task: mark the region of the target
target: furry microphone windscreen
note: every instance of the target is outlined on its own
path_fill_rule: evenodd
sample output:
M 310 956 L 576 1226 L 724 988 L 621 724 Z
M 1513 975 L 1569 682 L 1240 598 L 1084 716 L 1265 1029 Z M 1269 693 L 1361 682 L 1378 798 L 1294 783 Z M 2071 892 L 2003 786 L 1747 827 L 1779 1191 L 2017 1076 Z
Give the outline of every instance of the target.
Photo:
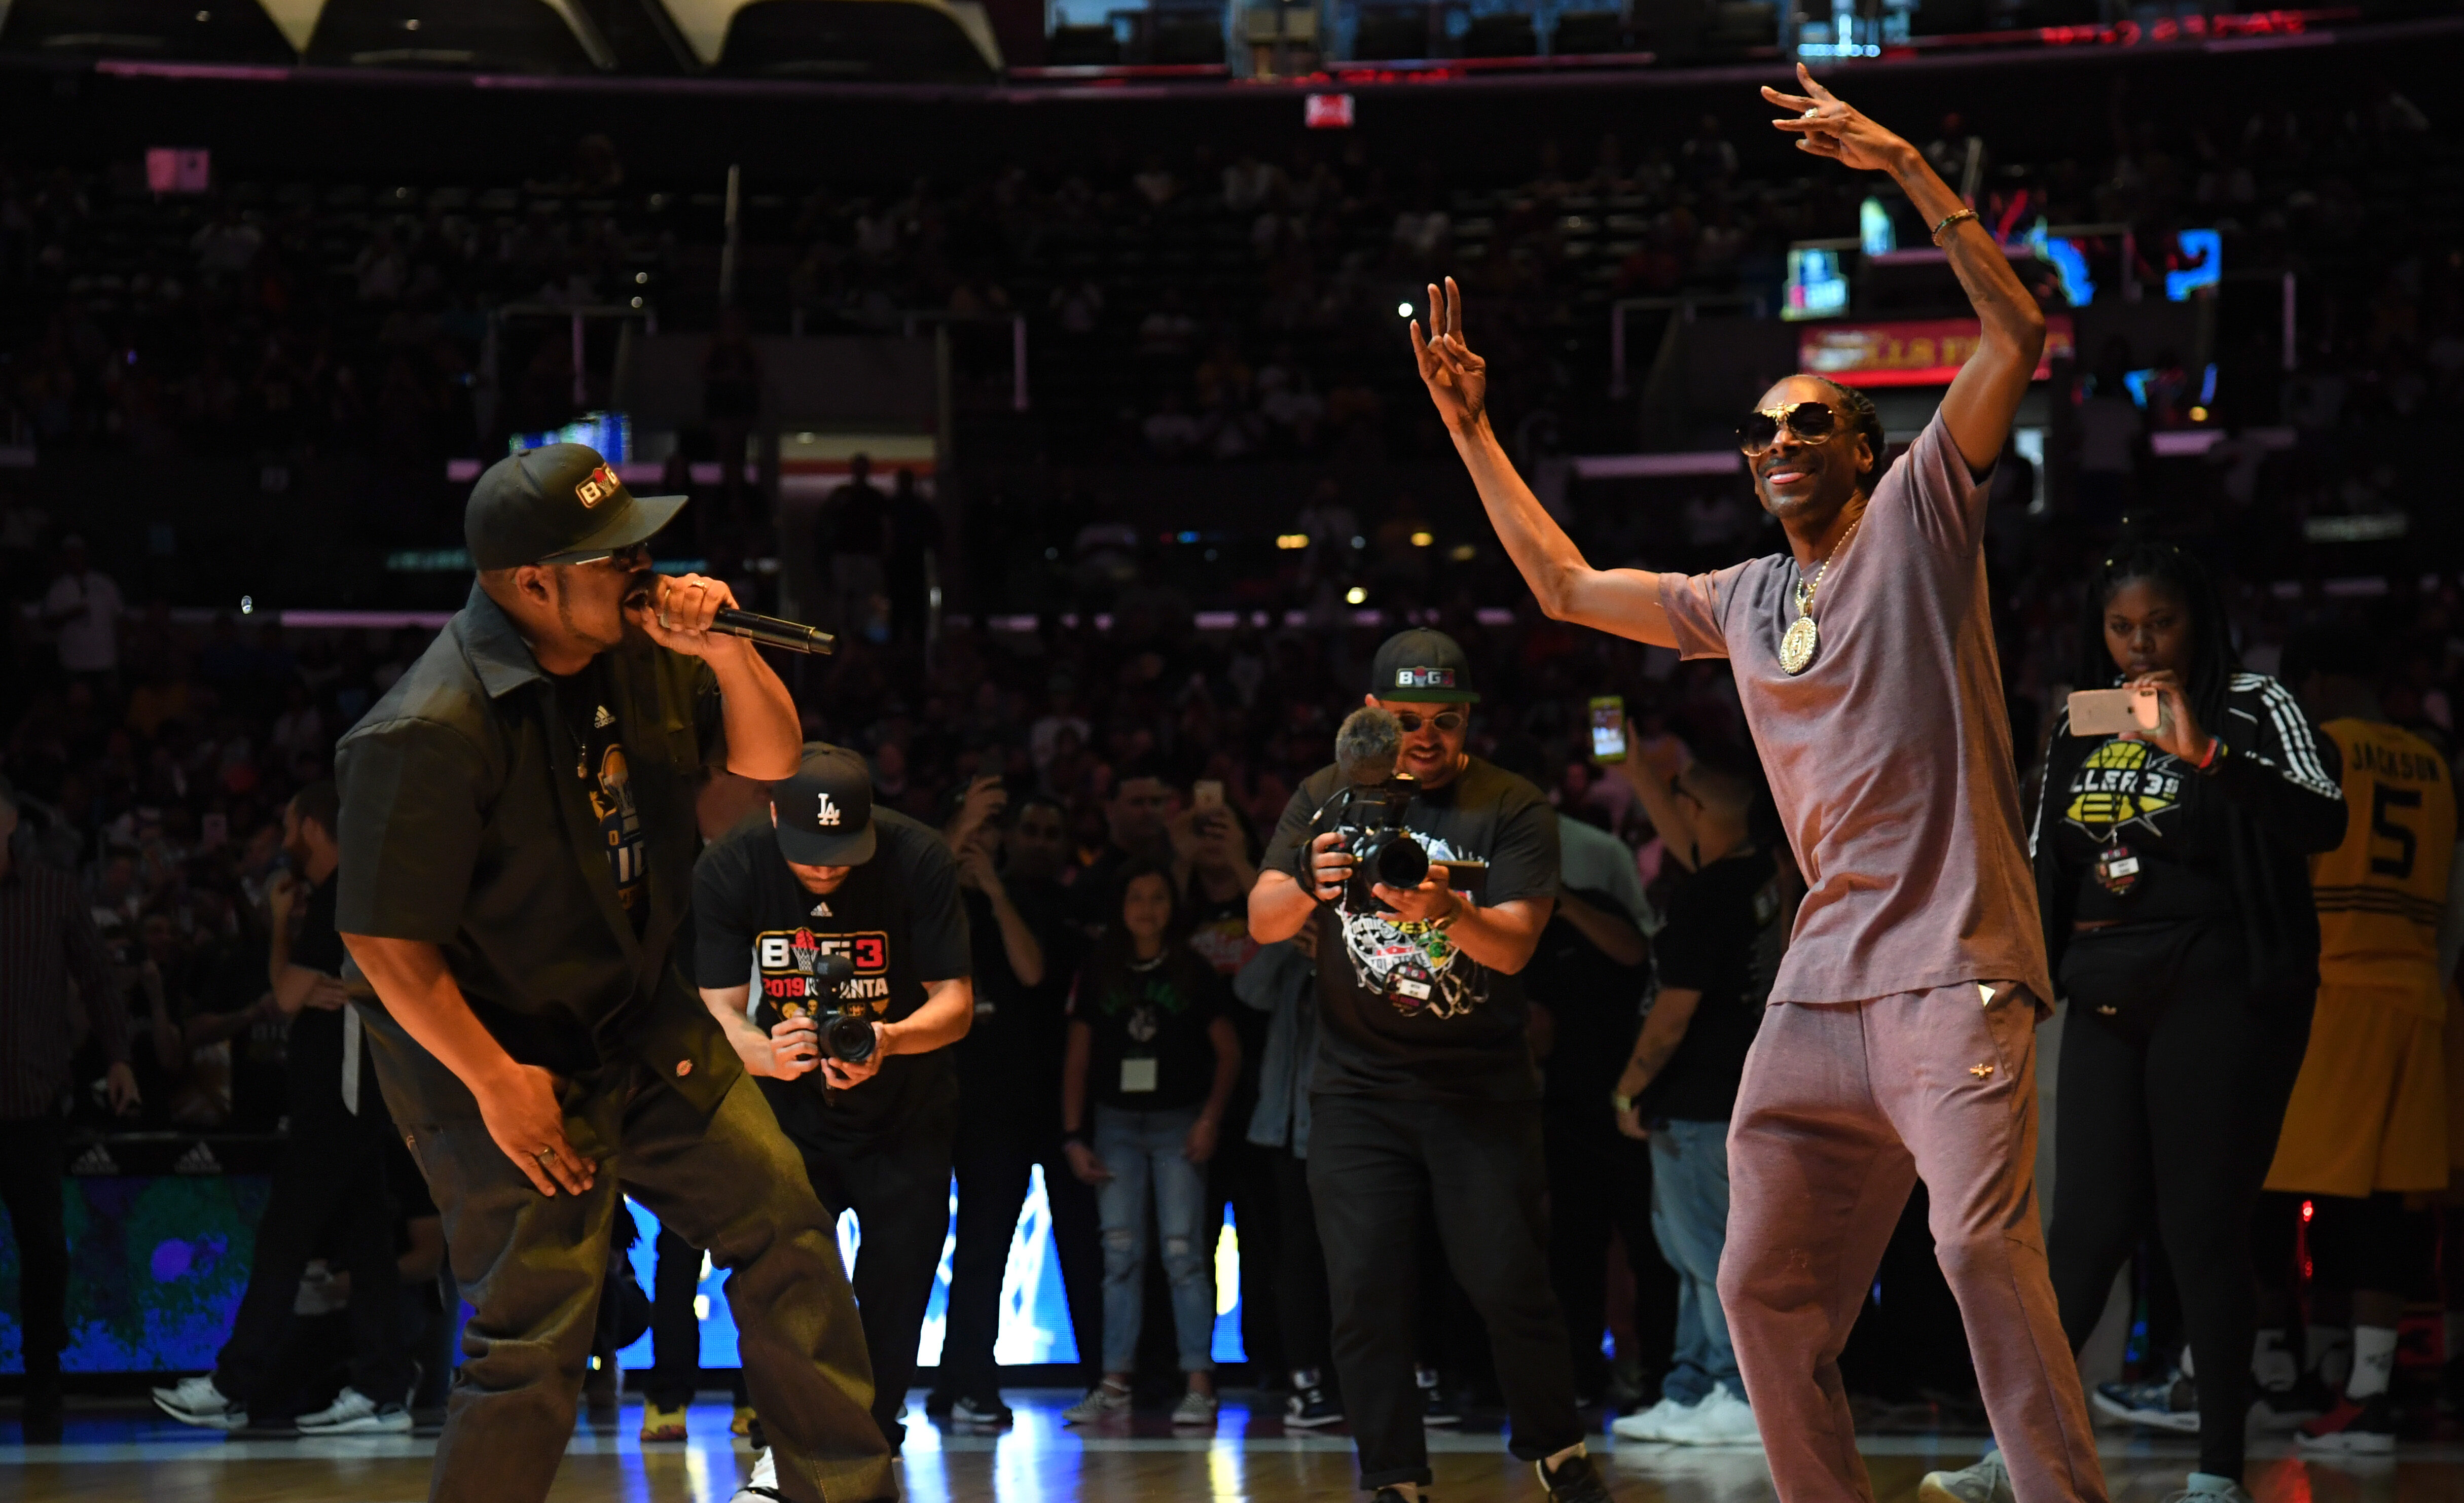
M 1395 716 L 1379 707 L 1369 704 L 1353 712 L 1340 725 L 1335 741 L 1335 760 L 1345 781 L 1356 785 L 1381 785 L 1393 778 L 1402 743 L 1402 733 Z

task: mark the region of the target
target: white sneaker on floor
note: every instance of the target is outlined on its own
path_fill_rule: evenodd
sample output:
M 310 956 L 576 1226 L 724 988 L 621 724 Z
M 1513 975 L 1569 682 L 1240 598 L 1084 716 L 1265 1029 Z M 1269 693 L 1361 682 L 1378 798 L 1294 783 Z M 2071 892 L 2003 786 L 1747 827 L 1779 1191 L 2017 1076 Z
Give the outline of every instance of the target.
M 1918 1492 L 1919 1503 L 2013 1503 L 2013 1494 L 2008 1470 L 1998 1450 L 1993 1450 L 1965 1470 L 1929 1471 L 1921 1481 Z
M 152 1389 L 152 1399 L 166 1415 L 183 1424 L 210 1429 L 236 1430 L 245 1427 L 249 1420 L 245 1405 L 223 1395 L 213 1382 L 209 1374 L 187 1378 L 172 1387 Z
M 1129 1390 L 1114 1387 L 1109 1382 L 1099 1382 L 1084 1399 L 1061 1412 L 1065 1423 L 1075 1424 L 1094 1422 L 1112 1415 L 1129 1413 L 1133 1405 L 1133 1396 Z
M 1217 1421 L 1220 1404 L 1216 1396 L 1192 1390 L 1184 1394 L 1172 1412 L 1171 1423 L 1177 1426 L 1213 1426 Z
M 1657 1442 L 1662 1440 L 1666 1426 L 1687 1412 L 1691 1406 L 1671 1397 L 1663 1397 L 1648 1408 L 1615 1420 L 1611 1426 L 1612 1433 L 1620 1439 L 1638 1442 Z
M 413 1426 L 407 1408 L 401 1404 L 381 1404 L 347 1385 L 325 1409 L 297 1417 L 296 1425 L 302 1437 L 353 1434 L 407 1434 Z
M 773 1452 L 765 1450 L 757 1457 L 750 1476 L 732 1496 L 731 1503 L 784 1503 L 785 1494 L 777 1488 L 776 1465 Z
M 1697 1446 L 1723 1446 L 1760 1445 L 1760 1434 L 1749 1404 L 1731 1394 L 1725 1386 L 1715 1386 L 1697 1404 L 1663 1425 L 1659 1438 L 1668 1444 Z
M 2169 1494 L 2164 1499 L 2164 1503 L 2256 1503 L 2254 1497 L 2241 1483 L 2217 1479 L 2202 1484 L 2195 1484 Z

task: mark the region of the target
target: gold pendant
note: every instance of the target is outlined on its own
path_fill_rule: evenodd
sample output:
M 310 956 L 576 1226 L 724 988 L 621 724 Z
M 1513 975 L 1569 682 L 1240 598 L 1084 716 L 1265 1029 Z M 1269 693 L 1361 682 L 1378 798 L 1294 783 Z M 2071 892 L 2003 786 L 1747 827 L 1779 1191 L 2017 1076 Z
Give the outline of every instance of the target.
M 1815 658 L 1818 644 L 1818 630 L 1813 617 L 1809 614 L 1797 617 L 1784 634 L 1779 650 L 1779 662 L 1784 671 L 1791 675 L 1799 674 L 1807 669 Z

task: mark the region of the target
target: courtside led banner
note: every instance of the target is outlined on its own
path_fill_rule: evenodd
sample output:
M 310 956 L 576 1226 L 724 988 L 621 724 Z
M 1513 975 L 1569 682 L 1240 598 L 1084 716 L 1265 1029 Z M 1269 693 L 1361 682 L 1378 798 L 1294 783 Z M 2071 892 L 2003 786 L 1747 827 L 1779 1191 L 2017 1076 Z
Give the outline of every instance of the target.
M 1867 323 L 1809 325 L 1800 334 L 1798 368 L 1853 387 L 1878 387 L 1947 385 L 1975 351 L 1980 341 L 1980 324 L 1973 318 Z M 2047 339 L 2035 379 L 2047 379 L 2053 359 L 2071 357 L 2074 347 L 2071 320 L 2063 314 L 2047 315 Z

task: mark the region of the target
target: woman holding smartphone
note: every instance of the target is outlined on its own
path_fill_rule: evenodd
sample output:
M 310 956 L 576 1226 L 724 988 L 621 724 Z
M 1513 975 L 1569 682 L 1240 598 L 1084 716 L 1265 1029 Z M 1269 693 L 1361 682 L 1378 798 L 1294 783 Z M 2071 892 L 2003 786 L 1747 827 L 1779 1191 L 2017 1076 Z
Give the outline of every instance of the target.
M 2189 1346 L 2180 1376 L 2145 1385 L 2101 1384 L 2096 1405 L 2118 1417 L 2200 1434 L 2200 1462 L 2189 1491 L 2239 1501 L 2255 1319 L 2251 1219 L 2303 1053 L 2318 980 L 2319 934 L 2305 857 L 2338 845 L 2346 826 L 2336 753 L 2277 680 L 2238 670 L 2218 591 L 2199 561 L 2165 542 L 2125 541 L 2090 575 L 2076 683 L 2156 691 L 2156 725 L 2107 735 L 2073 734 L 2069 711 L 2056 718 L 2031 841 L 2051 968 L 2070 1005 L 2060 1047 L 2051 1269 L 2065 1330 L 2076 1351 L 2100 1320 L 2115 1279 L 2152 1221 L 2177 1279 Z

